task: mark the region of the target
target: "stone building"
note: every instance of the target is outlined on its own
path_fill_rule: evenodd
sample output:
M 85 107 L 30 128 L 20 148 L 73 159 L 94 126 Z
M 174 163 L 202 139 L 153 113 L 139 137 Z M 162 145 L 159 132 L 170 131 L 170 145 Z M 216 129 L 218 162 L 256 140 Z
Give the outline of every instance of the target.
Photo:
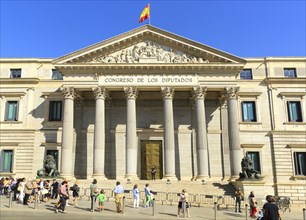
M 0 101 L 1 105 L 0 120 L 1 160 L 0 167 L 1 175 L 35 176 L 37 170 L 42 167 L 43 159 L 49 154 L 55 156 L 61 175 L 73 178 L 88 179 L 94 176 L 103 179 L 150 179 L 152 165 L 156 165 L 157 179 L 190 180 L 206 179 L 210 181 L 231 180 L 237 185 L 261 186 L 264 193 L 288 196 L 297 203 L 305 202 L 306 158 L 306 111 L 305 107 L 306 85 L 305 57 L 285 57 L 241 58 L 149 25 L 145 25 L 125 33 L 55 59 L 17 58 L 0 58 L 1 76 Z M 247 152 L 253 163 L 253 168 L 261 173 L 263 179 L 256 181 L 236 181 L 241 171 L 241 160 Z

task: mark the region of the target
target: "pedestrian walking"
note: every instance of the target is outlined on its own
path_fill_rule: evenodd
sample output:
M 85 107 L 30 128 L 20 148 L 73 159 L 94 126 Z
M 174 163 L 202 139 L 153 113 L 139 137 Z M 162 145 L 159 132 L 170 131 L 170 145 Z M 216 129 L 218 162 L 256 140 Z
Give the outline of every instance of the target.
M 257 202 L 255 198 L 255 195 L 253 191 L 252 190 L 249 196 L 249 202 L 251 215 L 249 216 L 252 218 L 256 218 L 257 208 Z
M 92 212 L 96 211 L 94 209 L 94 203 L 96 202 L 98 191 L 97 181 L 95 178 L 90 186 L 90 190 L 91 204 L 91 212 Z
M 59 211 L 63 213 L 66 213 L 65 209 L 66 205 L 66 200 L 67 202 L 68 196 L 67 189 L 68 185 L 67 181 L 63 181 L 60 188 L 60 203 L 58 207 L 56 207 L 56 213 L 60 212 Z
M 99 195 L 98 194 L 99 208 L 99 212 L 105 211 L 104 210 L 104 206 L 105 196 L 104 191 L 102 188 Z
M 134 202 L 133 206 L 134 208 L 138 208 L 139 206 L 139 191 L 138 186 L 136 183 L 133 188 L 133 196 Z
M 150 190 L 148 182 L 145 186 L 144 190 L 145 194 L 146 201 L 145 202 L 145 206 L 143 207 L 148 208 L 151 200 L 151 195 Z
M 237 208 L 240 213 L 241 213 L 241 202 L 243 199 L 243 191 L 242 193 L 241 188 L 238 188 L 236 192 L 235 193 L 235 212 L 237 212 Z
M 73 199 L 73 204 L 76 206 L 78 206 L 78 202 L 77 202 L 78 200 L 80 188 L 78 185 L 78 181 L 76 180 L 74 184 L 70 189 L 71 191 L 72 189 Z
M 180 195 L 180 199 L 178 205 L 178 213 L 177 217 L 180 217 L 180 214 L 183 208 L 183 203 L 185 203 L 186 209 L 186 213 L 188 218 L 192 217 L 190 215 L 189 207 L 190 208 L 188 200 L 188 194 L 185 189 L 183 189 L 181 194 Z
M 270 195 L 267 195 L 266 197 L 267 203 L 264 204 L 263 209 L 263 219 L 266 220 L 281 220 L 280 212 L 278 207 L 275 203 L 275 197 Z
M 118 213 L 122 212 L 123 197 L 124 195 L 124 188 L 121 186 L 119 181 L 117 181 L 116 184 L 116 186 L 113 191 L 115 196 L 115 201 L 117 214 Z

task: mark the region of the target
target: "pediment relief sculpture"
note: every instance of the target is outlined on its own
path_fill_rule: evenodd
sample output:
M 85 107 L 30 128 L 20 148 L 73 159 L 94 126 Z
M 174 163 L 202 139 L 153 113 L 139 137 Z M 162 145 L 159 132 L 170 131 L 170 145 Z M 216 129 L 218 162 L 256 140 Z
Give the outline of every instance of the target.
M 143 42 L 133 46 L 126 49 L 121 50 L 109 55 L 104 55 L 95 57 L 85 61 L 87 63 L 146 63 L 209 63 L 209 61 L 201 57 L 192 56 L 178 51 L 174 51 L 173 49 L 162 46 L 149 41 Z

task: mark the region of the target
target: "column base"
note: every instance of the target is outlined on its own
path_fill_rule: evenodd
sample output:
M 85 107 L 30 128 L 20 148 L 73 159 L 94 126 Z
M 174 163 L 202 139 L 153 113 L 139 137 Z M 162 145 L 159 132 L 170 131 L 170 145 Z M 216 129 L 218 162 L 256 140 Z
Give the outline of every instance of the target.
M 138 175 L 128 174 L 126 174 L 124 178 L 127 179 L 131 180 L 129 181 L 134 180 L 139 180 L 139 179 Z
M 98 174 L 93 174 L 91 178 L 98 180 L 107 180 L 109 179 L 104 176 L 106 175 Z
M 166 175 L 164 176 L 163 176 L 162 180 L 166 180 L 168 182 L 174 181 L 178 181 L 177 177 L 174 175 Z
M 239 179 L 239 176 L 232 176 L 229 178 L 229 182 L 234 182 Z
M 66 179 L 68 181 L 72 181 L 76 180 L 75 176 L 71 174 L 60 174 L 60 176 L 62 179 Z
M 199 180 L 203 181 L 207 181 L 209 178 L 209 176 L 199 175 L 197 176 L 196 177 L 196 181 L 200 181 Z

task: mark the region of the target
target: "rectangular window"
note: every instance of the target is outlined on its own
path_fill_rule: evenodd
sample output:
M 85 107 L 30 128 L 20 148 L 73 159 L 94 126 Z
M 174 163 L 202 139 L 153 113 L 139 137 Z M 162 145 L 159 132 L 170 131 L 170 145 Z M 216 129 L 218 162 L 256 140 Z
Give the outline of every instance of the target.
M 306 176 L 306 152 L 294 152 L 294 156 L 295 170 L 295 175 L 299 175 Z
M 6 106 L 5 121 L 18 121 L 18 101 L 7 101 Z
M 292 78 L 296 78 L 297 77 L 296 74 L 296 69 L 294 68 L 284 68 L 284 76 L 287 77 Z
M 53 69 L 52 72 L 52 80 L 63 80 L 63 77 L 61 73 L 57 70 Z
M 4 172 L 8 172 L 12 173 L 13 171 L 13 150 L 3 150 L 3 158 L 2 171 Z
M 253 101 L 244 101 L 246 102 L 242 102 L 242 109 L 243 121 L 246 122 L 255 122 L 257 121 L 256 116 L 256 111 L 255 102 Z
M 301 106 L 300 101 L 287 101 L 288 115 L 288 121 L 291 122 L 302 122 L 302 117 Z
M 21 69 L 10 69 L 10 78 L 21 78 Z
M 54 160 L 55 158 L 56 164 L 56 169 L 58 169 L 58 150 L 47 150 L 46 155 L 50 155 L 53 156 Z
M 248 80 L 253 79 L 252 74 L 252 70 L 250 69 L 243 69 L 240 73 L 240 79 L 244 79 Z
M 254 170 L 259 172 L 260 173 L 261 173 L 260 162 L 259 152 L 247 152 L 247 155 L 249 159 L 250 159 L 252 163 L 252 167 Z
M 62 119 L 61 120 L 62 112 L 62 101 L 50 101 L 49 112 L 49 121 L 61 121 Z

